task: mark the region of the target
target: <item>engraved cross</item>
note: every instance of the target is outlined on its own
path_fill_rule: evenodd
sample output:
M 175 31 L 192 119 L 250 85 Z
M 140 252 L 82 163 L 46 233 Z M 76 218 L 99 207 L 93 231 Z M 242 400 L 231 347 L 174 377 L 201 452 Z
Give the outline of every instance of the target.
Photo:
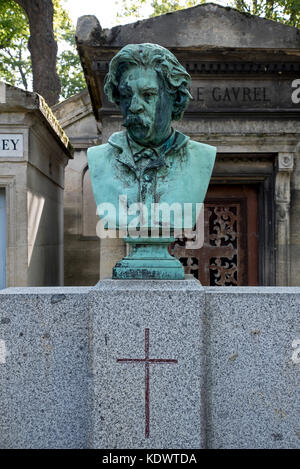
M 176 364 L 179 362 L 175 359 L 153 358 L 149 358 L 150 340 L 150 332 L 149 328 L 145 328 L 145 358 L 122 358 L 115 360 L 119 363 L 144 363 L 145 369 L 145 438 L 149 438 L 150 434 L 150 364 Z

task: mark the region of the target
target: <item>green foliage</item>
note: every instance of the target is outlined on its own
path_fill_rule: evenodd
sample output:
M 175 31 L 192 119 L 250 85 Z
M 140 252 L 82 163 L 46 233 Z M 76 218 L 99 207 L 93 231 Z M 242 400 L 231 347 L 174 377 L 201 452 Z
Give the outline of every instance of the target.
M 32 89 L 32 79 L 30 55 L 27 48 L 28 39 L 30 35 L 27 17 L 20 6 L 12 0 L 0 0 L 0 79 L 8 82 L 13 85 L 22 87 L 26 89 Z M 61 95 L 65 99 L 82 90 L 86 87 L 85 81 L 75 43 L 75 29 L 67 12 L 63 7 L 62 0 L 53 0 L 54 8 L 54 32 L 58 45 L 57 69 L 60 76 L 62 86 Z
M 300 28 L 300 0 L 233 0 L 232 6 L 240 11 L 256 15 L 279 22 L 292 26 Z
M 139 17 L 143 16 L 143 9 L 145 6 L 150 7 L 151 11 L 149 16 L 153 17 L 174 11 L 183 9 L 198 5 L 198 4 L 205 3 L 205 0 L 119 0 L 120 11 L 117 15 L 118 19 L 125 17 L 131 16 L 139 18 Z
M 73 27 L 67 31 L 65 29 L 63 36 L 63 40 L 67 47 L 58 55 L 57 68 L 61 81 L 61 93 L 63 98 L 66 99 L 71 96 L 78 93 L 83 90 L 86 86 L 85 80 L 80 61 L 79 56 L 76 50 L 75 39 L 75 31 Z
M 0 0 L 0 17 L 1 21 L 0 26 L 0 49 L 10 46 L 11 41 L 24 37 L 29 35 L 29 31 L 28 26 L 26 22 L 26 18 L 25 14 L 21 8 L 12 0 Z
M 56 40 L 58 41 L 59 51 L 57 59 L 57 68 L 61 81 L 61 93 L 63 98 L 65 99 L 83 90 L 86 86 L 85 80 L 75 42 L 75 28 L 67 12 L 63 7 L 60 0 L 53 0 L 54 8 L 54 31 Z
M 31 69 L 31 62 L 29 54 L 27 51 L 27 39 L 21 38 L 13 40 L 13 46 L 0 49 L 0 79 L 1 79 L 15 86 L 20 86 L 27 90 L 30 88 L 32 80 Z
M 300 0 L 227 0 L 227 6 L 231 6 L 243 12 L 259 16 L 299 28 L 300 26 Z M 139 18 L 144 16 L 145 10 L 149 16 L 155 16 L 205 3 L 207 0 L 119 0 L 120 11 L 117 15 L 119 19 L 130 16 Z
M 170 12 L 195 6 L 201 3 L 204 3 L 204 1 L 194 0 L 187 0 L 183 1 L 179 0 L 170 0 L 166 1 L 162 0 L 153 0 L 152 2 L 153 12 L 151 16 L 156 16 L 164 14 Z
M 24 12 L 20 6 L 12 0 L 0 0 L 0 78 L 5 81 L 17 86 L 21 86 L 28 90 L 30 79 L 30 75 L 31 63 L 29 53 L 27 49 L 27 44 L 29 37 L 29 29 L 26 16 Z

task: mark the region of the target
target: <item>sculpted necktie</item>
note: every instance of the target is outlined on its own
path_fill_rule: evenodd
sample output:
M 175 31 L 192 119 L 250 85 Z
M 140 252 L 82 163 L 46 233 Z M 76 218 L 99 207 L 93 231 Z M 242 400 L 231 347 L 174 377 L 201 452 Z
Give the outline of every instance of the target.
M 155 151 L 149 148 L 144 148 L 144 149 L 134 154 L 134 159 L 137 164 L 141 159 L 143 159 L 144 158 L 150 161 L 151 160 L 155 160 L 157 157 L 157 155 Z

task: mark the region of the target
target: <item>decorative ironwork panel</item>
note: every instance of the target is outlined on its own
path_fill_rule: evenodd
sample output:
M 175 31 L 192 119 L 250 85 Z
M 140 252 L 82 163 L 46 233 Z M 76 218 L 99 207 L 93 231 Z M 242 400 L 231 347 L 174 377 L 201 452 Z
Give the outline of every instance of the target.
M 247 285 L 247 201 L 245 197 L 235 198 L 206 198 L 204 216 L 204 244 L 202 248 L 198 249 L 187 249 L 186 246 L 187 239 L 178 240 L 170 246 L 170 252 L 180 260 L 184 267 L 186 274 L 193 274 L 203 285 L 212 286 L 226 286 Z

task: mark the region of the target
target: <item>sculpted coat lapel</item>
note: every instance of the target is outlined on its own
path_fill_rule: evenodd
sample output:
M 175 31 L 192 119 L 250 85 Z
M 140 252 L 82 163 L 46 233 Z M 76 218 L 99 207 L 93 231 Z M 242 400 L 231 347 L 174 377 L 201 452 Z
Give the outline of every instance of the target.
M 172 145 L 163 154 L 159 154 L 156 160 L 150 159 L 149 163 L 142 171 L 138 169 L 133 156 L 126 133 L 125 131 L 112 134 L 107 144 L 93 147 L 88 150 L 88 161 L 96 204 L 111 203 L 116 209 L 116 228 L 119 228 L 119 196 L 126 196 L 128 206 L 134 203 L 141 202 L 147 206 L 149 216 L 148 227 L 154 226 L 150 218 L 152 203 L 166 203 L 170 205 L 177 203 L 181 204 L 182 208 L 185 203 L 190 203 L 194 204 L 203 202 L 208 186 L 215 160 L 216 148 L 208 145 L 191 140 L 182 133 L 175 131 Z M 128 222 L 136 216 L 128 216 Z M 183 224 L 183 220 L 178 220 L 179 224 Z M 192 224 L 196 222 L 195 217 Z M 185 226 L 174 226 L 180 228 Z M 190 225 L 185 228 L 192 228 Z

